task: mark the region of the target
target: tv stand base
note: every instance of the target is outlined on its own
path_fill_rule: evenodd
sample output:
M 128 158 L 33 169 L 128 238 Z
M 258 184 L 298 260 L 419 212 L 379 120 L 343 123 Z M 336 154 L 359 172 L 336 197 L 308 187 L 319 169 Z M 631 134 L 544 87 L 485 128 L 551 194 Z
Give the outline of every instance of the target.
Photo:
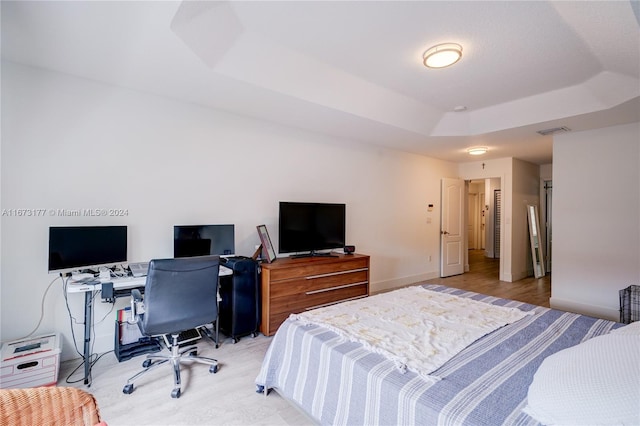
M 310 252 L 312 253 L 298 254 L 290 256 L 293 259 L 303 258 L 314 257 L 339 257 L 338 255 L 330 253 L 324 253 Z
M 263 263 L 261 267 L 261 316 L 260 331 L 267 336 L 273 335 L 281 324 L 293 313 L 299 313 L 307 310 L 340 302 L 368 296 L 369 292 L 369 256 L 354 253 L 350 255 L 334 253 L 335 257 L 308 257 L 303 259 L 279 258 L 271 263 Z

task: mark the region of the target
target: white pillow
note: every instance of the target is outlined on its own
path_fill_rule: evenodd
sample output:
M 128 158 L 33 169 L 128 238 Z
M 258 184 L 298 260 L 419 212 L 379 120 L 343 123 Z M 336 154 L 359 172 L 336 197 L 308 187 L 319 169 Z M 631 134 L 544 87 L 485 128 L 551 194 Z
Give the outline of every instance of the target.
M 640 336 L 640 321 L 637 321 L 616 329 L 610 332 L 610 334 L 620 334 L 635 335 Z
M 614 332 L 593 338 L 578 345 L 560 351 L 546 358 L 537 371 L 529 388 L 527 406 L 524 411 L 539 422 L 548 425 L 640 425 L 640 321 L 636 325 L 623 327 Z

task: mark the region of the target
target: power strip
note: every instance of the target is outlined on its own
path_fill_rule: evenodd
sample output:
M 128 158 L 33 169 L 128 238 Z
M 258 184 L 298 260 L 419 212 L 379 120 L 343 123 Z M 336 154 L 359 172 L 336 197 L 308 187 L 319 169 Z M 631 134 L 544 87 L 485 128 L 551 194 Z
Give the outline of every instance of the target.
M 94 275 L 90 273 L 73 273 L 71 277 L 71 280 L 74 281 L 80 281 L 94 278 Z

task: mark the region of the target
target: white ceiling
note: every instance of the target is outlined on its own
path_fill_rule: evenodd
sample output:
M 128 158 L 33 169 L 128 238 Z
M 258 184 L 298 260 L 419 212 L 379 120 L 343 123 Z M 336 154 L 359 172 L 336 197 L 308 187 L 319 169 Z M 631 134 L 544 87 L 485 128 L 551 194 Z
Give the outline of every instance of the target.
M 540 164 L 551 163 L 553 138 L 538 135 L 535 131 L 564 125 L 575 131 L 640 121 L 640 8 L 637 1 L 383 1 L 184 2 L 2 1 L 2 59 L 57 71 L 349 139 L 458 162 L 477 160 L 465 154 L 466 147 L 485 144 L 491 150 L 484 158 L 514 157 Z M 441 42 L 458 42 L 464 49 L 462 60 L 448 69 L 431 70 L 422 66 L 422 52 Z M 453 112 L 456 106 L 468 107 L 465 112 Z

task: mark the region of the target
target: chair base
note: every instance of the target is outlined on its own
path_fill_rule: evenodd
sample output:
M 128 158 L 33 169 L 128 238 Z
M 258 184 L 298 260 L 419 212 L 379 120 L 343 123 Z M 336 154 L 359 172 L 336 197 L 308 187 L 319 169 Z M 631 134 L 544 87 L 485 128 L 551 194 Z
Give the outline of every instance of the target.
M 217 373 L 219 368 L 218 361 L 212 358 L 203 357 L 197 356 L 197 346 L 190 346 L 186 348 L 181 348 L 178 343 L 178 338 L 179 334 L 172 334 L 172 343 L 168 349 L 172 352 L 168 355 L 158 354 L 148 354 L 143 364 L 144 369 L 127 380 L 127 384 L 123 387 L 123 393 L 130 394 L 135 390 L 133 382 L 146 373 L 160 365 L 170 362 L 173 367 L 174 377 L 174 388 L 171 393 L 172 398 L 179 398 L 181 393 L 180 363 L 190 363 L 195 362 L 205 364 L 210 366 L 209 373 Z

